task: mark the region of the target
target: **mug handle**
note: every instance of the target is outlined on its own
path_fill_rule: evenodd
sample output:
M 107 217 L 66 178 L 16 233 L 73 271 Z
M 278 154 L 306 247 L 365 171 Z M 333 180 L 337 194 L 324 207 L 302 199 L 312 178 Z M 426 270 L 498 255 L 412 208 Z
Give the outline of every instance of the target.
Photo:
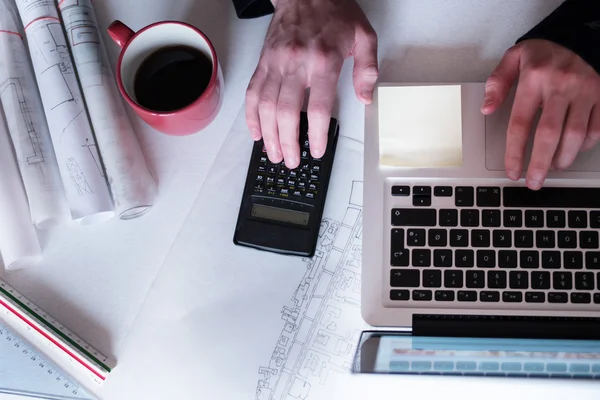
M 135 33 L 127 26 L 119 20 L 115 20 L 115 21 L 111 23 L 107 29 L 109 35 L 118 46 L 122 48 L 127 44 Z

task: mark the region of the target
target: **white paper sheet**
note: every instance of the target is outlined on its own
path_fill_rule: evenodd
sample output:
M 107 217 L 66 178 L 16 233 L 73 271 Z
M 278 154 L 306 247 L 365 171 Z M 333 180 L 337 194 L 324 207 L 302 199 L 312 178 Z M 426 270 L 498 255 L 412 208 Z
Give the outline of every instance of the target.
M 9 270 L 23 268 L 38 262 L 41 258 L 41 250 L 34 226 L 31 220 L 26 196 L 18 168 L 4 114 L 0 110 L 0 246 L 0 250 L 5 268 Z
M 380 166 L 416 167 L 449 167 L 462 165 L 462 136 L 461 85 L 433 85 L 429 86 L 378 86 L 379 132 Z
M 281 255 L 235 246 L 232 241 L 252 144 L 242 109 L 219 154 L 165 264 L 169 266 L 158 275 L 135 325 L 144 328 L 131 333 L 128 353 L 137 355 L 135 366 L 120 371 L 119 379 L 136 381 L 137 397 L 192 399 L 199 397 L 210 399 L 315 399 L 333 399 L 340 386 L 353 382 L 350 367 L 360 331 L 365 327 L 359 309 L 362 214 L 362 162 L 362 143 L 340 136 L 316 254 L 312 259 Z M 147 369 L 142 384 L 135 370 L 157 358 L 161 358 L 161 369 Z M 170 375 L 168 386 L 162 382 L 163 371 L 176 369 L 179 373 Z M 168 349 L 154 344 L 169 342 Z M 199 387 L 198 376 L 204 377 Z
M 91 0 L 64 0 L 59 2 L 59 8 L 79 78 L 94 132 L 105 167 L 118 216 L 123 219 L 135 218 L 146 212 L 153 205 L 157 192 L 156 184 L 148 169 L 141 149 L 130 121 L 126 113 L 124 103 L 117 88 L 115 79 L 112 72 L 92 4 Z
M 114 216 L 114 205 L 110 194 L 97 144 L 93 134 L 64 32 L 54 1 L 48 0 L 17 0 L 16 4 L 26 33 L 30 54 L 61 175 L 72 217 L 84 224 L 106 221 Z
M 0 5 L 0 98 L 15 151 L 29 203 L 31 219 L 38 228 L 45 229 L 67 222 L 71 219 L 61 179 L 44 112 L 36 85 L 28 53 L 22 38 L 15 7 L 7 0 L 1 0 Z

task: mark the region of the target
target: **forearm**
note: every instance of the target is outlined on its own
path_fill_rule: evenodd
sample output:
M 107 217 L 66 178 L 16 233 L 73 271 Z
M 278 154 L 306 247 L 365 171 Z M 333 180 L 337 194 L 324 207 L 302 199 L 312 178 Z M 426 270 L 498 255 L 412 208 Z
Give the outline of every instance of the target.
M 600 74 L 600 1 L 594 0 L 566 0 L 562 5 L 517 41 L 529 39 L 546 39 L 569 49 L 579 55 Z

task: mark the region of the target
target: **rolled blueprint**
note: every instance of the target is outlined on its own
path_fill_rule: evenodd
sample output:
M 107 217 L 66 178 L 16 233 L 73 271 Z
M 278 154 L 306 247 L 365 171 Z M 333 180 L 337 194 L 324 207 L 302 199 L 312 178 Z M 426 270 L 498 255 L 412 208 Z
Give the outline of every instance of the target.
M 73 57 L 94 132 L 104 164 L 116 209 L 117 215 L 123 219 L 134 218 L 143 214 L 153 205 L 157 192 L 156 184 L 148 168 L 142 151 L 130 121 L 125 110 L 124 103 L 118 91 L 92 5 L 90 0 L 61 0 L 58 5 Z
M 25 267 L 36 262 L 41 259 L 41 250 L 34 226 L 31 220 L 27 199 L 18 168 L 6 122 L 3 112 L 0 112 L 0 232 L 0 252 L 6 269 L 16 269 Z
M 68 47 L 68 43 L 53 0 L 16 0 L 17 9 L 24 27 L 34 71 L 65 191 L 72 217 L 83 224 L 88 224 L 106 220 L 114 216 L 114 207 L 106 179 L 103 166 L 76 75 L 76 71 Z
M 6 0 L 0 0 L 0 100 L 14 148 L 26 193 L 32 222 L 40 229 L 46 229 L 66 222 L 71 219 L 46 120 L 27 51 L 20 31 L 15 7 Z

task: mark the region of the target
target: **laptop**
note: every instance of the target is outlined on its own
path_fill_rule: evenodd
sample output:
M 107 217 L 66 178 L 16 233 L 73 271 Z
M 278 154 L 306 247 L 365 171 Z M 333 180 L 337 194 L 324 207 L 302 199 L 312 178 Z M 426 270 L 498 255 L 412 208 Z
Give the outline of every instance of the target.
M 366 108 L 364 171 L 364 209 L 361 311 L 364 321 L 377 329 L 390 329 L 401 335 L 423 338 L 444 338 L 448 343 L 457 338 L 524 340 L 547 340 L 547 346 L 560 346 L 584 340 L 589 351 L 600 353 L 600 146 L 579 155 L 570 168 L 561 172 L 551 171 L 541 191 L 533 191 L 526 188 L 524 179 L 512 181 L 507 178 L 504 166 L 506 131 L 514 97 L 514 89 L 501 108 L 486 117 L 480 111 L 484 98 L 484 83 L 378 84 L 373 103 Z M 523 177 L 526 171 L 534 137 L 531 133 L 526 152 Z M 600 377 L 600 362 L 595 362 L 588 368 Z M 379 347 L 381 335 L 367 332 L 360 343 L 375 335 Z M 485 347 L 483 342 L 474 347 L 476 353 Z M 508 352 L 516 343 L 504 343 Z

